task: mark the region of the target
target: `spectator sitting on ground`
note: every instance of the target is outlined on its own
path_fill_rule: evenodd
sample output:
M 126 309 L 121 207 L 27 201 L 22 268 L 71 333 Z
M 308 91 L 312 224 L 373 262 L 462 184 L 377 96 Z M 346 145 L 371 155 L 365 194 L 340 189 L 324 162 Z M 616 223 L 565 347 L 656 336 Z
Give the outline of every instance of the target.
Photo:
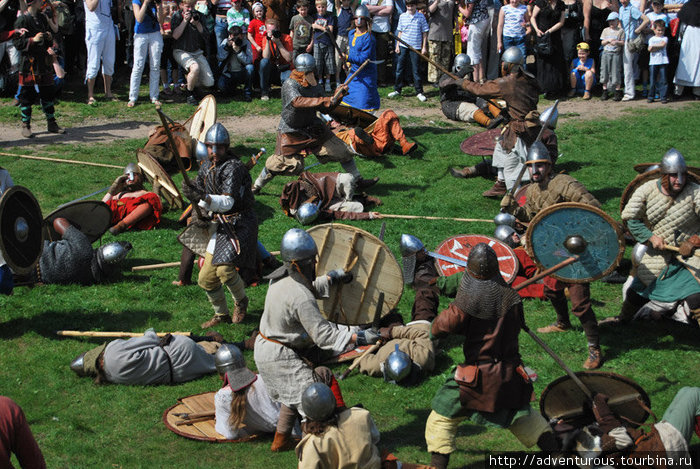
M 573 60 L 571 65 L 570 80 L 570 84 L 571 88 L 568 94 L 570 98 L 583 91 L 583 100 L 590 100 L 592 87 L 596 85 L 596 74 L 595 63 L 593 59 L 589 57 L 590 47 L 586 42 L 582 42 L 577 45 L 578 58 Z
M 252 57 L 252 46 L 244 36 L 241 26 L 232 26 L 229 30 L 229 36 L 221 46 L 226 55 L 222 58 L 221 66 L 222 74 L 218 81 L 218 88 L 225 95 L 232 95 L 239 84 L 243 83 L 244 87 L 244 99 L 249 103 L 252 99 L 252 84 L 254 72 L 254 67 Z
M 171 22 L 171 27 L 173 31 L 173 55 L 178 64 L 186 71 L 187 87 L 188 94 L 187 103 L 196 106 L 198 101 L 195 95 L 195 87 L 209 87 L 214 86 L 214 76 L 204 53 L 206 46 L 206 37 L 208 33 L 202 22 L 202 14 L 194 9 L 195 0 L 183 0 L 180 4 L 180 10 L 174 13 Z

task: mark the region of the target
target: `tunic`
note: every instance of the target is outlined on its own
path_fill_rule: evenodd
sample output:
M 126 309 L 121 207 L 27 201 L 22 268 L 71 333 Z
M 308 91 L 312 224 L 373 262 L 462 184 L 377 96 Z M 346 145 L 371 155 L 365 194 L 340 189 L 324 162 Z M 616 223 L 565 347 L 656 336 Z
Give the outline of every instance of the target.
M 412 361 L 416 364 L 420 366 L 425 373 L 429 373 L 434 369 L 435 363 L 435 349 L 432 341 L 430 337 L 430 323 L 427 321 L 415 321 L 406 326 L 401 326 L 393 327 L 391 331 L 392 340 L 389 341 L 377 350 L 375 354 L 364 355 L 359 363 L 359 369 L 361 373 L 365 373 L 371 376 L 382 376 L 381 364 L 383 364 L 388 356 L 395 350 L 395 346 L 398 344 L 400 350 L 408 354 Z
M 598 200 L 578 181 L 569 175 L 563 174 L 556 174 L 547 181 L 543 183 L 534 183 L 527 186 L 526 197 L 526 202 L 522 207 L 518 207 L 512 212 L 520 221 L 529 221 L 540 211 L 554 204 L 565 202 L 575 202 L 587 204 L 597 208 L 602 208 Z
M 254 356 L 257 367 L 267 386 L 272 399 L 297 410 L 303 415 L 301 404 L 301 396 L 305 388 L 314 382 L 312 367 L 302 360 L 295 350 L 303 351 L 315 345 L 324 350 L 331 350 L 337 354 L 345 350 L 352 337 L 351 331 L 334 328 L 321 314 L 315 297 L 311 290 L 301 283 L 288 276 L 277 280 L 272 280 L 266 297 L 264 309 L 260 322 L 260 332 L 255 343 Z M 329 293 L 329 280 L 325 275 L 314 280 L 314 287 L 321 297 L 327 297 Z
M 124 219 L 129 214 L 139 205 L 147 202 L 153 210 L 152 214 L 140 220 L 128 229 L 135 228 L 141 230 L 150 230 L 160 223 L 160 215 L 163 209 L 162 204 L 158 195 L 152 192 L 146 192 L 138 197 L 122 197 L 121 195 L 117 198 L 110 199 L 106 202 L 112 213 L 110 224 L 113 225 Z
M 38 13 L 37 16 L 33 16 L 28 13 L 18 17 L 15 23 L 15 30 L 22 28 L 28 29 L 24 35 L 16 35 L 13 39 L 13 44 L 20 53 L 20 61 L 19 68 L 20 84 L 29 86 L 34 85 L 53 85 L 54 70 L 52 65 L 53 61 L 52 57 L 47 53 L 47 48 L 52 46 L 52 42 L 45 37 L 43 41 L 38 44 L 33 41 L 33 37 L 38 33 L 48 33 L 51 31 L 46 18 L 42 13 Z
M 700 185 L 688 180 L 682 191 L 674 199 L 661 193 L 661 179 L 657 179 L 644 184 L 636 190 L 622 211 L 622 219 L 628 221 L 629 228 L 636 240 L 641 243 L 646 242 L 653 235 L 661 236 L 668 245 L 678 245 L 700 231 Z M 700 257 L 692 256 L 679 262 L 676 253 L 667 250 L 659 251 L 650 246 L 642 259 L 637 271 L 636 279 L 631 288 L 645 298 L 665 302 L 671 302 L 683 299 L 695 293 L 700 293 L 700 284 L 683 265 L 688 265 L 697 272 L 700 267 Z
M 378 110 L 380 106 L 380 99 L 377 84 L 377 64 L 370 62 L 363 69 L 348 85 L 349 89 L 348 95 L 344 97 L 342 104 L 370 112 Z M 348 61 L 351 65 L 348 76 L 355 72 L 364 61 L 368 59 L 372 61 L 376 60 L 376 41 L 373 35 L 368 31 L 361 33 L 354 29 L 348 34 Z
M 329 426 L 321 435 L 306 434 L 297 446 L 295 451 L 299 461 L 298 469 L 353 469 L 357 468 L 370 469 L 379 469 L 381 465 L 381 459 L 377 445 L 380 439 L 380 434 L 369 412 L 362 408 L 353 407 L 345 410 L 338 415 L 337 426 Z
M 172 383 L 180 383 L 192 380 L 216 371 L 214 357 L 206 352 L 191 339 L 185 336 L 173 335 L 171 342 L 163 347 L 159 347 L 160 339 L 153 330 L 149 329 L 142 337 L 136 337 L 126 340 L 120 339 L 109 342 L 104 351 L 104 374 L 110 383 L 134 385 L 171 384 L 171 366 L 172 366 Z
M 210 206 L 202 200 L 199 204 L 203 209 L 221 215 L 224 224 L 218 222 L 206 251 L 213 254 L 212 265 L 232 264 L 238 267 L 247 267 L 255 270 L 256 265 L 258 226 L 257 218 L 254 211 L 254 197 L 251 190 L 252 182 L 249 172 L 241 161 L 231 153 L 226 161 L 216 164 L 209 160 L 203 161 L 194 184 L 197 189 L 211 196 L 212 201 Z M 236 253 L 228 234 L 229 230 L 234 231 L 240 245 L 240 253 Z

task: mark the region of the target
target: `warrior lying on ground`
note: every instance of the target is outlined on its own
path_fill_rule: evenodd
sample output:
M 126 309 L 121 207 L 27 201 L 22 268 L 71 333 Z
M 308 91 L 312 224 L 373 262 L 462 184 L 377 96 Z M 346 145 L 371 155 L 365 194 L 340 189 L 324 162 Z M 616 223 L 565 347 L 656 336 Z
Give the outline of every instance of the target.
M 377 217 L 376 212 L 364 212 L 365 207 L 382 204 L 379 199 L 365 194 L 355 194 L 352 174 L 344 173 L 310 173 L 305 171 L 300 175 L 299 179 L 285 184 L 280 197 L 280 205 L 287 216 L 295 216 L 304 225 L 312 223 L 318 218 L 325 220 L 347 219 L 351 220 L 372 219 Z
M 129 163 L 126 167 L 122 176 L 117 177 L 102 200 L 108 205 L 112 213 L 110 233 L 117 235 L 129 229 L 150 230 L 160 223 L 160 216 L 163 209 L 160 198 L 155 192 L 149 192 L 144 189 L 144 176 L 137 164 Z
M 209 336 L 196 338 L 201 340 L 197 342 L 186 336 L 169 334 L 159 338 L 153 329 L 148 329 L 142 337 L 115 340 L 92 349 L 76 357 L 71 363 L 70 368 L 80 376 L 94 376 L 96 383 L 108 383 L 133 385 L 170 384 L 186 382 L 217 371 L 213 355 L 221 344 L 211 341 Z M 210 335 L 213 339 L 222 340 L 221 336 Z
M 395 141 L 401 146 L 401 154 L 406 155 L 413 151 L 417 148 L 417 144 L 406 139 L 405 135 L 398 116 L 393 110 L 388 109 L 383 112 L 374 122 L 363 128 L 359 127 L 351 128 L 346 127 L 336 121 L 331 121 L 330 125 L 335 135 L 348 145 L 354 153 L 369 157 L 375 157 L 392 152 Z

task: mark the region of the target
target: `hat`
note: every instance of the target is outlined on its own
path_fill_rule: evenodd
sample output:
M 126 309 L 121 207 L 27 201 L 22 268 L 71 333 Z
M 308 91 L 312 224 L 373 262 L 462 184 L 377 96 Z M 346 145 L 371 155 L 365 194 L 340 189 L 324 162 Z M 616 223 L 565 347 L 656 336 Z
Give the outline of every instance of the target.
M 577 45 L 577 50 L 581 50 L 590 51 L 590 48 L 587 42 L 582 42 Z
M 619 19 L 619 14 L 616 12 L 611 12 L 608 16 L 606 21 L 620 20 Z
M 261 10 L 265 8 L 264 7 L 263 4 L 259 2 L 255 2 L 252 6 L 252 10 L 261 9 Z

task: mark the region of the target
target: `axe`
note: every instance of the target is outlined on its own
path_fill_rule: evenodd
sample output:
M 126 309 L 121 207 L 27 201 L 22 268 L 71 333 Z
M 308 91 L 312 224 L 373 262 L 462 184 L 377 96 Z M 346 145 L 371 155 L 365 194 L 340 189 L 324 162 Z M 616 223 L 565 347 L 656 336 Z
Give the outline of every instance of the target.
M 359 364 L 362 359 L 367 355 L 377 350 L 381 345 L 381 341 L 374 344 L 353 361 L 349 368 L 344 371 L 338 378 L 338 380 L 342 380 L 346 378 Z M 381 313 L 384 303 L 384 292 L 380 292 L 378 299 L 377 305 L 373 319 L 372 325 L 372 329 L 378 330 L 379 322 L 381 318 Z

